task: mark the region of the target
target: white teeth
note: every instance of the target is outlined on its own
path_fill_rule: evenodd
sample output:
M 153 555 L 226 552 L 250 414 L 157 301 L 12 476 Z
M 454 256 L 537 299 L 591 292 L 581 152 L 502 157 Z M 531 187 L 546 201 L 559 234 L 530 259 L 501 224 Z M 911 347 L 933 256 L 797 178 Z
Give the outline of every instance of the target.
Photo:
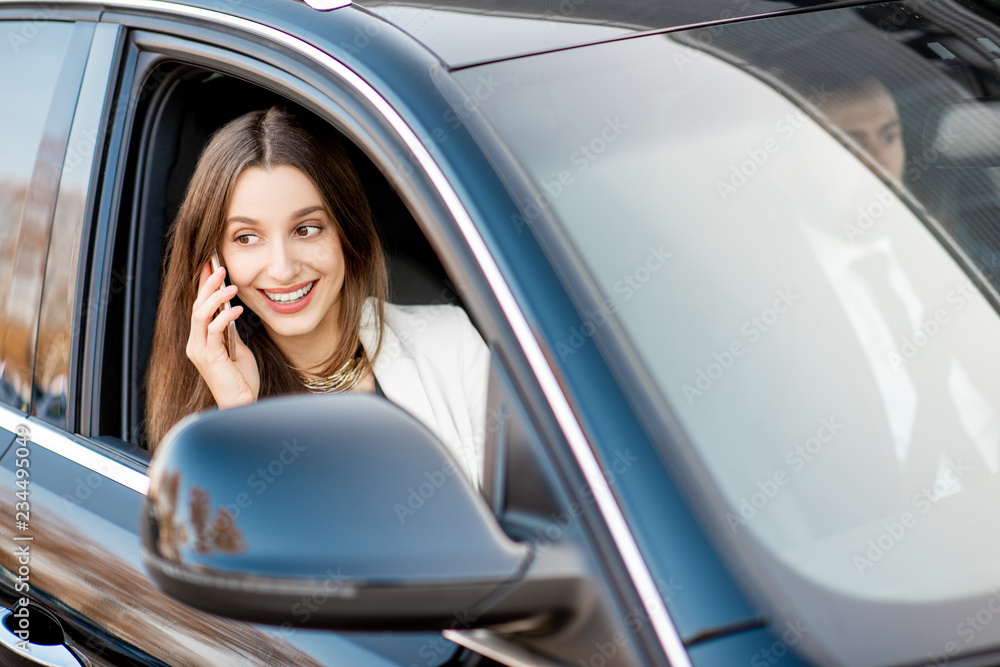
M 288 293 L 274 293 L 265 291 L 266 296 L 270 299 L 278 303 L 286 304 L 298 301 L 311 291 L 315 283 L 313 281 L 301 289 Z

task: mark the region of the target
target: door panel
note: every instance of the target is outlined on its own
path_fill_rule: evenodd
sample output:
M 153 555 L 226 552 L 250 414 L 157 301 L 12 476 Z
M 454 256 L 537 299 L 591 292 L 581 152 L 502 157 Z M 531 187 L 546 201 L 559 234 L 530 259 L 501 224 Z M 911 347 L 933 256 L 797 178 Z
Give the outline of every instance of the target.
M 19 544 L 14 537 L 27 537 L 30 597 L 60 614 L 61 620 L 85 638 L 78 648 L 100 660 L 177 665 L 256 665 L 391 664 L 374 658 L 363 649 L 329 633 L 320 654 L 337 657 L 320 661 L 281 638 L 281 630 L 260 628 L 198 612 L 166 596 L 148 578 L 142 564 L 137 529 L 143 494 L 112 479 L 125 467 L 110 458 L 96 470 L 54 452 L 36 441 L 64 437 L 39 422 L 26 422 L 30 435 L 25 447 L 11 447 L 0 462 L 0 538 L 7 544 Z M 30 515 L 15 518 L 16 472 L 18 459 L 27 461 Z M 12 549 L 0 552 L 0 563 L 13 581 L 20 565 Z

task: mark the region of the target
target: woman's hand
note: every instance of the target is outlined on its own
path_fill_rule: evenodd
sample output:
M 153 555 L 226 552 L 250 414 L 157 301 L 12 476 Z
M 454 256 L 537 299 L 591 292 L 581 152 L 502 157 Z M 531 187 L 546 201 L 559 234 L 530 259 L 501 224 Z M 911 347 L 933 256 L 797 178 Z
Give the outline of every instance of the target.
M 232 361 L 224 343 L 225 333 L 230 322 L 236 320 L 243 311 L 243 307 L 238 305 L 228 309 L 223 308 L 224 303 L 237 294 L 236 286 L 229 286 L 220 291 L 226 272 L 225 267 L 212 272 L 209 264 L 205 264 L 199 276 L 199 289 L 192 309 L 191 328 L 185 352 L 206 382 L 220 409 L 229 408 L 254 402 L 257 398 L 260 384 L 257 364 L 254 356 L 237 334 L 235 338 L 236 360 Z

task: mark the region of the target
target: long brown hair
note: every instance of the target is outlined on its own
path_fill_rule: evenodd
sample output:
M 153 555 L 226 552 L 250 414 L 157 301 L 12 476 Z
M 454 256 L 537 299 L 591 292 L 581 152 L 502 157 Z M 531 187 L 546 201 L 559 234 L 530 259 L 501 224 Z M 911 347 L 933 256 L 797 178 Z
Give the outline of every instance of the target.
M 214 134 L 200 156 L 177 217 L 169 231 L 164 274 L 146 382 L 146 436 L 152 450 L 168 430 L 184 416 L 216 405 L 213 395 L 185 351 L 200 271 L 221 244 L 225 221 L 235 183 L 244 170 L 253 166 L 268 169 L 283 165 L 297 168 L 312 180 L 324 198 L 328 214 L 338 227 L 345 261 L 345 276 L 340 299 L 340 343 L 322 374 L 332 374 L 357 351 L 363 307 L 367 298 L 373 298 L 378 345 L 365 353 L 370 370 L 381 348 L 384 308 L 388 285 L 384 256 L 363 189 L 353 165 L 331 129 L 318 121 L 307 129 L 286 112 L 275 108 L 241 115 Z M 256 358 L 260 376 L 260 398 L 306 390 L 253 312 L 246 308 L 239 320 L 240 334 Z

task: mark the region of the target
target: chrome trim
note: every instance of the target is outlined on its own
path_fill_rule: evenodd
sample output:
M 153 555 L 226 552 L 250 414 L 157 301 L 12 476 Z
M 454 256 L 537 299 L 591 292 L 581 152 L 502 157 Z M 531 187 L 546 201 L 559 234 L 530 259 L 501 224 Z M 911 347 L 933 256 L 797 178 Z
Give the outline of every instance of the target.
M 0 428 L 22 435 L 26 426 L 29 441 L 146 496 L 149 488 L 149 477 L 75 441 L 54 427 L 33 417 L 28 417 L 11 409 L 7 406 L 0 405 Z
M 243 575 L 243 576 L 209 570 L 201 571 L 196 570 L 197 565 L 189 566 L 170 561 L 152 552 L 143 545 L 141 551 L 142 559 L 148 569 L 158 571 L 172 578 L 186 583 L 219 591 L 233 591 L 245 593 L 267 595 L 303 596 L 310 599 L 320 588 L 325 596 L 343 599 L 355 599 L 366 586 L 361 583 L 336 582 L 332 588 L 325 585 L 330 579 L 273 579 L 266 576 Z
M 559 667 L 559 664 L 532 653 L 518 646 L 506 641 L 487 630 L 460 631 L 452 629 L 441 631 L 444 638 L 509 667 Z
M 320 11 L 328 11 L 345 7 L 352 4 L 352 0 L 304 0 L 305 4 L 314 9 Z
M 325 66 L 363 96 L 389 123 L 423 168 L 450 211 L 491 287 L 592 490 L 593 495 L 623 559 L 656 634 L 673 667 L 691 667 L 690 660 L 630 529 L 580 425 L 523 313 L 518 306 L 511 290 L 461 201 L 428 151 L 405 121 L 373 87 L 347 66 L 322 50 L 296 37 L 269 26 L 216 11 L 181 5 L 165 0 L 101 0 L 102 6 L 165 12 L 211 21 L 273 40 Z M 91 5 L 95 0 L 64 0 L 57 4 L 74 5 Z M 1 5 L 18 0 L 0 0 Z
M 449 187 L 447 200 L 454 197 L 454 205 L 449 201 L 448 206 L 484 272 L 511 326 L 581 468 L 645 608 L 651 623 L 671 665 L 675 667 L 691 667 L 690 660 L 678 633 L 667 612 L 651 573 L 645 563 L 630 529 L 580 425 L 559 383 L 514 296 L 469 216 L 461 206 L 457 196 Z M 443 174 L 433 174 L 428 170 L 433 182 L 438 175 L 444 180 Z M 418 154 L 418 159 L 424 167 L 423 158 Z
M 11 658 L 11 654 L 18 656 L 12 660 L 17 664 L 27 664 L 39 667 L 81 667 L 82 663 L 77 659 L 66 645 L 64 641 L 57 644 L 38 644 L 30 641 L 30 634 L 28 640 L 23 640 L 9 629 L 6 624 L 7 618 L 14 612 L 6 607 L 0 607 L 0 657 L 6 659 Z M 25 645 L 28 648 L 18 648 Z

